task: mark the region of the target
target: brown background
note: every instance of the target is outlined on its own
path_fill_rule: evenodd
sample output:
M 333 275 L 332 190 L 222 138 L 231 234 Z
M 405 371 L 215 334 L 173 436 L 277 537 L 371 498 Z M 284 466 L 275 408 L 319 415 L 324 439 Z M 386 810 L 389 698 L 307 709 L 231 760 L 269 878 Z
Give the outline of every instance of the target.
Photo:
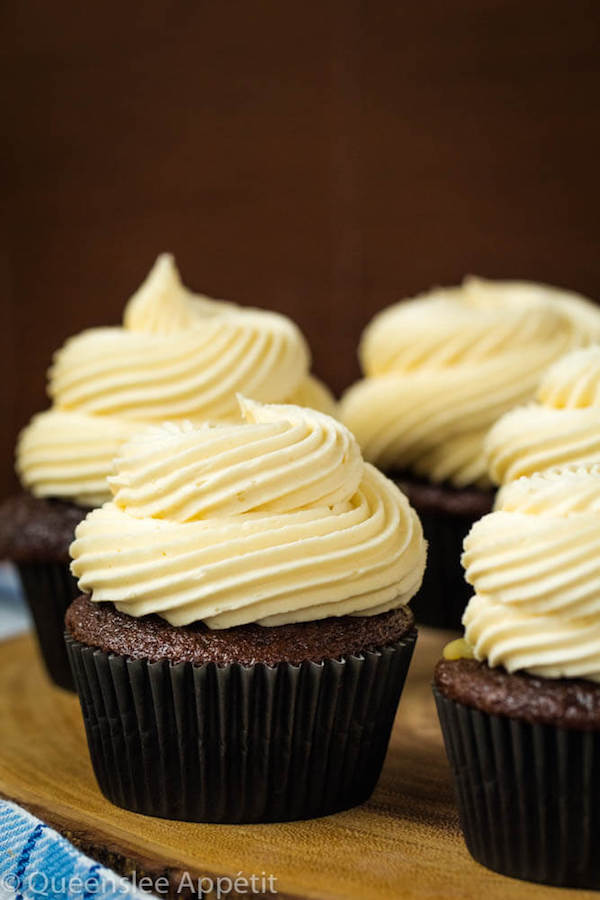
M 297 319 L 312 344 L 316 369 L 338 391 L 356 376 L 355 347 L 361 328 L 377 308 L 434 283 L 451 283 L 468 271 L 490 276 L 527 277 L 562 284 L 600 298 L 598 243 L 599 188 L 600 6 L 596 0 L 460 0 L 431 2 L 376 0 L 202 2 L 84 3 L 38 0 L 4 0 L 1 10 L 3 45 L 1 69 L 5 134 L 2 173 L 4 233 L 0 271 L 1 493 L 13 486 L 12 450 L 17 429 L 45 404 L 44 373 L 53 350 L 70 334 L 92 324 L 117 323 L 125 301 L 163 248 L 174 251 L 188 285 L 209 294 L 280 309 Z

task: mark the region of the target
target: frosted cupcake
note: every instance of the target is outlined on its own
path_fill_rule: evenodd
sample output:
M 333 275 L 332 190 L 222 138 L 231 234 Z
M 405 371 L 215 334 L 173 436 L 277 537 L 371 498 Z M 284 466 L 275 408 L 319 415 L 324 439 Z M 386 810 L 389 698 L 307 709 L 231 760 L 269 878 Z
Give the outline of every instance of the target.
M 426 549 L 419 520 L 398 488 L 363 460 L 354 438 L 339 422 L 323 414 L 293 406 L 265 405 L 243 400 L 244 424 L 199 427 L 167 425 L 145 431 L 122 447 L 110 482 L 114 500 L 89 514 L 76 530 L 72 569 L 86 595 L 76 600 L 67 613 L 67 643 L 82 707 L 93 765 L 101 790 L 114 803 L 145 814 L 199 821 L 238 822 L 285 820 L 322 815 L 362 802 L 370 795 L 379 775 L 416 635 L 407 604 L 422 582 Z
M 555 363 L 543 377 L 536 395 L 536 402 L 517 408 L 501 417 L 491 430 L 485 442 L 486 460 L 490 477 L 494 484 L 501 485 L 523 476 L 561 466 L 600 464 L 600 345 L 572 351 Z
M 594 841 L 600 826 L 600 547 L 600 467 L 557 470 L 516 480 L 500 491 L 497 510 L 476 523 L 466 540 L 463 560 L 467 580 L 476 590 L 464 613 L 465 639 L 449 645 L 435 672 L 435 694 L 447 751 L 455 780 L 461 822 L 469 851 L 477 861 L 505 875 L 562 886 L 600 888 L 600 862 Z
M 309 352 L 301 333 L 289 319 L 277 314 L 213 300 L 194 294 L 182 285 L 171 255 L 160 256 L 144 284 L 126 305 L 122 327 L 92 328 L 67 341 L 55 356 L 48 378 L 52 408 L 35 416 L 19 437 L 16 468 L 25 492 L 0 507 L 0 556 L 17 562 L 48 668 L 56 683 L 69 687 L 70 673 L 62 636 L 65 608 L 78 591 L 68 571 L 68 550 L 76 523 L 90 510 L 111 498 L 106 479 L 120 444 L 145 425 L 184 418 L 195 422 L 236 420 L 239 416 L 235 395 L 238 390 L 265 402 L 291 401 L 310 404 L 331 412 L 334 400 L 324 386 L 309 375 Z
M 341 400 L 341 417 L 356 435 L 366 458 L 398 481 L 421 516 L 430 545 L 430 559 L 422 591 L 414 603 L 417 619 L 439 626 L 457 627 L 468 596 L 459 563 L 462 542 L 473 522 L 492 508 L 493 496 L 484 449 L 485 436 L 496 419 L 515 406 L 532 399 L 543 371 L 568 350 L 600 338 L 600 311 L 581 297 L 555 288 L 519 282 L 494 282 L 471 278 L 458 287 L 437 290 L 393 306 L 379 314 L 366 329 L 360 344 L 360 359 L 366 377 L 351 388 Z

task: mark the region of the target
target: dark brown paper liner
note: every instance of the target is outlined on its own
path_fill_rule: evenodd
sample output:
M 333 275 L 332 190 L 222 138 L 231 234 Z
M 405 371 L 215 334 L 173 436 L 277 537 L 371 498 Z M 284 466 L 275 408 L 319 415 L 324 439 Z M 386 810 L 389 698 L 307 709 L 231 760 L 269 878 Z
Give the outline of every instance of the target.
M 71 573 L 67 562 L 33 562 L 17 564 L 18 570 L 24 593 L 33 617 L 39 648 L 49 676 L 59 687 L 75 691 L 72 675 L 64 642 L 65 614 L 70 603 L 81 593 Z
M 421 589 L 410 603 L 417 622 L 434 627 L 459 630 L 465 607 L 473 593 L 472 587 L 465 582 L 464 571 L 460 562 L 463 549 L 463 541 L 477 518 L 441 513 L 422 512 L 416 507 L 422 524 L 424 535 L 428 542 L 427 564 Z
M 490 715 L 447 698 L 434 687 L 435 698 L 447 753 L 454 777 L 461 824 L 469 852 L 481 864 L 503 875 L 563 887 L 600 889 L 600 855 L 597 848 L 597 839 L 600 832 L 600 732 L 571 730 L 548 725 L 532 724 L 519 719 Z
M 66 635 L 67 646 L 84 718 L 91 758 L 100 789 L 111 802 L 135 812 L 172 819 L 222 823 L 285 821 L 326 815 L 364 802 L 373 791 L 382 767 L 394 718 L 417 637 L 414 629 L 398 643 L 375 652 L 317 663 L 242 666 L 238 664 L 224 666 L 133 660 L 89 647 Z

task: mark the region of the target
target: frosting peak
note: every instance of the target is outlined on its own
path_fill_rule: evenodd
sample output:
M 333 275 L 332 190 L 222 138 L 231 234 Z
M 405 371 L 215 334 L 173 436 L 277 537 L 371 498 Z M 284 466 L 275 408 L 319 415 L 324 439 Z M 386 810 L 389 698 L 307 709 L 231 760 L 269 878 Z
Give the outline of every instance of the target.
M 239 402 L 246 427 L 204 425 L 196 429 L 189 423 L 152 428 L 138 434 L 123 446 L 114 464 L 119 475 L 108 478 L 115 504 L 137 518 L 163 518 L 183 522 L 248 513 L 287 511 L 313 506 L 331 506 L 348 502 L 359 486 L 364 468 L 359 448 L 353 436 L 340 423 L 326 415 L 292 406 L 263 405 L 240 397 Z
M 140 287 L 127 303 L 124 313 L 123 322 L 124 328 L 130 331 L 167 335 L 193 327 L 196 318 L 192 304 L 193 294 L 183 286 L 173 255 L 164 253 L 159 256 L 150 272 Z
M 365 330 L 358 352 L 366 377 L 348 390 L 341 403 L 342 420 L 355 432 L 366 458 L 386 469 L 410 469 L 434 481 L 448 480 L 457 485 L 488 483 L 483 443 L 491 424 L 507 410 L 532 398 L 542 372 L 567 350 L 600 338 L 600 310 L 576 295 L 547 286 L 520 282 L 496 282 L 470 277 L 459 287 L 434 289 L 431 293 L 393 305 L 377 315 Z
M 144 284 L 127 304 L 123 328 L 94 328 L 70 339 L 56 355 L 50 373 L 49 392 L 57 407 L 99 415 L 113 415 L 128 421 L 159 422 L 169 418 L 189 418 L 195 422 L 233 420 L 239 415 L 235 395 L 239 390 L 266 402 L 283 400 L 298 390 L 307 373 L 309 362 L 308 348 L 297 327 L 288 319 L 275 313 L 252 309 L 246 309 L 196 296 L 182 286 L 171 256 L 161 256 Z
M 263 402 L 304 401 L 332 412 L 336 408 L 332 397 L 325 387 L 308 374 L 310 359 L 308 348 L 298 328 L 283 315 L 210 299 L 193 293 L 182 284 L 172 255 L 160 255 L 148 277 L 126 306 L 122 327 L 91 328 L 68 340 L 56 354 L 49 375 L 49 393 L 54 405 L 26 428 L 17 448 L 17 468 L 24 485 L 36 495 L 69 498 L 82 503 L 110 497 L 107 487 L 101 483 L 121 442 L 130 435 L 133 428 L 169 420 L 189 419 L 192 423 L 239 421 L 237 391 Z M 107 437 L 98 443 L 91 473 L 89 440 L 80 432 L 84 421 L 92 434 L 105 428 Z M 44 451 L 50 455 L 41 473 Z M 51 432 L 55 433 L 53 441 L 46 439 Z
M 566 327 L 563 310 L 552 303 L 552 289 L 532 284 L 513 282 L 494 282 L 470 276 L 459 287 L 441 288 L 394 305 L 378 314 L 366 329 L 360 344 L 359 353 L 364 372 L 369 376 L 395 372 L 429 369 L 434 371 L 492 358 L 502 353 L 515 353 L 519 348 L 561 340 L 560 331 Z M 600 313 L 597 330 L 600 335 Z
M 491 666 L 503 665 L 509 672 L 522 669 L 546 677 L 582 677 L 600 682 L 600 558 L 597 551 L 600 540 L 600 466 L 556 470 L 522 478 L 506 486 L 500 493 L 496 510 L 476 523 L 465 540 L 463 559 L 467 580 L 476 590 L 464 613 L 465 636 L 477 659 L 486 659 Z
M 426 547 L 419 520 L 398 488 L 362 459 L 356 440 L 340 422 L 317 412 L 292 406 L 265 405 L 239 398 L 245 423 L 194 427 L 190 423 L 149 428 L 123 445 L 115 463 L 115 475 L 109 480 L 115 500 L 91 512 L 78 527 L 71 549 L 73 573 L 94 601 L 112 601 L 121 611 L 137 616 L 155 612 L 177 626 L 200 620 L 215 629 L 251 622 L 272 625 L 338 615 L 373 615 L 404 604 L 418 591 L 424 570 Z

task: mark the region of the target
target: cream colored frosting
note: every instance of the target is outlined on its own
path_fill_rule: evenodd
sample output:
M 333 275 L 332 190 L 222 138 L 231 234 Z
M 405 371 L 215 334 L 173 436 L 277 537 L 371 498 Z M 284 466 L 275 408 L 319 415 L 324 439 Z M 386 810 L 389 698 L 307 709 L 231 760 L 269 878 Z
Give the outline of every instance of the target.
M 121 443 L 132 435 L 139 426 L 109 417 L 100 417 L 50 410 L 34 416 L 27 428 L 22 431 L 17 447 L 17 471 L 22 481 L 35 496 L 49 496 L 73 499 L 84 507 L 101 505 L 110 495 L 106 479 Z
M 161 255 L 144 283 L 129 301 L 125 310 L 123 327 L 92 328 L 68 340 L 56 354 L 49 375 L 49 393 L 54 405 L 40 418 L 36 417 L 23 433 L 17 447 L 17 470 L 24 485 L 37 496 L 60 496 L 82 503 L 106 501 L 111 494 L 99 484 L 98 474 L 108 475 L 119 441 L 131 435 L 132 425 L 142 426 L 166 420 L 233 421 L 240 417 L 235 396 L 238 391 L 267 403 L 291 399 L 314 404 L 330 412 L 336 405 L 326 387 L 308 374 L 309 351 L 298 328 L 285 316 L 198 296 L 183 286 L 171 255 Z M 99 436 L 91 469 L 90 443 Z
M 358 351 L 366 377 L 350 388 L 341 401 L 341 417 L 359 439 L 365 458 L 385 469 L 409 469 L 436 482 L 448 480 L 458 486 L 489 483 L 483 447 L 484 438 L 493 422 L 509 409 L 532 398 L 543 371 L 567 350 L 600 338 L 600 312 L 589 301 L 557 288 L 519 282 L 496 282 L 470 278 L 458 287 L 442 289 L 392 306 L 376 316 L 365 331 Z
M 578 677 L 600 682 L 600 467 L 560 469 L 521 478 L 501 489 L 496 510 L 476 523 L 465 540 L 463 559 L 467 580 L 476 590 L 464 613 L 465 638 L 477 659 L 487 661 L 490 666 L 502 666 L 509 671 L 523 670 L 549 678 Z
M 573 351 L 557 361 L 547 372 L 541 381 L 537 394 L 537 402 L 513 410 L 501 417 L 491 429 L 485 441 L 485 454 L 490 476 L 495 484 L 504 484 L 522 476 L 560 466 L 600 464 L 600 345 Z
M 290 405 L 265 405 L 241 399 L 244 424 L 201 426 L 169 424 L 150 428 L 124 444 L 115 463 L 115 475 L 109 480 L 115 499 L 90 513 L 78 527 L 71 549 L 73 573 L 94 601 L 111 601 L 122 611 L 135 617 L 155 612 L 177 626 L 203 620 L 210 628 L 223 628 L 250 622 L 273 625 L 340 615 L 373 615 L 407 603 L 420 587 L 425 564 L 426 546 L 418 518 L 399 489 L 374 468 L 364 463 L 356 440 L 340 422 L 319 412 Z

